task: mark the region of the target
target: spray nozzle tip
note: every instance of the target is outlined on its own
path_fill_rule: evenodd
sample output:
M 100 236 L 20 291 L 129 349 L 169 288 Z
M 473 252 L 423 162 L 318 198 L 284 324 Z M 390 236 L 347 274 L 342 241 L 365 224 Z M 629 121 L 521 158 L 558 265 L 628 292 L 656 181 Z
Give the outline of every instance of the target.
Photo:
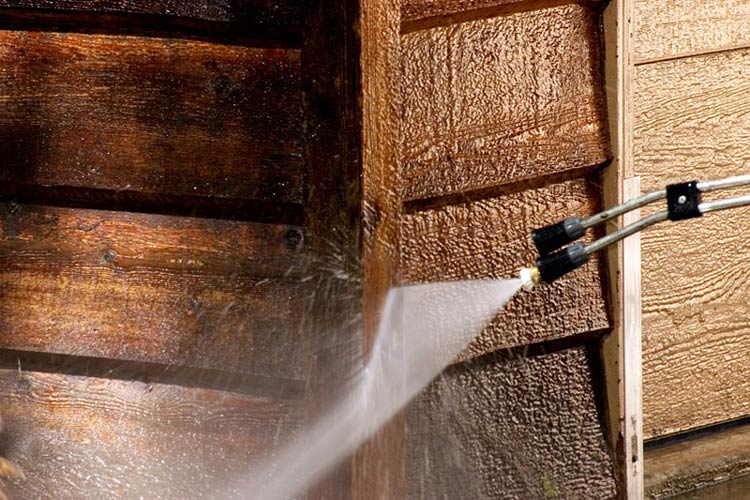
M 533 289 L 535 285 L 539 284 L 541 282 L 541 278 L 538 267 L 532 267 L 530 268 L 524 268 L 520 270 L 520 277 L 522 284 L 522 289 L 529 291 Z

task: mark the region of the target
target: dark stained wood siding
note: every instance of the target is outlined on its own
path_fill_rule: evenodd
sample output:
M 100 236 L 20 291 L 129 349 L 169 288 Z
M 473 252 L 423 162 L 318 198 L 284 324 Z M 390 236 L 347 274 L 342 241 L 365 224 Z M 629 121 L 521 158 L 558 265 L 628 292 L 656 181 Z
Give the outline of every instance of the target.
M 299 282 L 303 230 L 296 227 L 105 211 L 5 205 L 0 223 L 0 328 L 3 332 L 0 346 L 8 348 L 218 369 L 288 378 L 301 378 L 305 371 L 300 343 L 303 303 L 302 286 Z
M 1 453 L 22 466 L 27 478 L 7 485 L 14 498 L 205 497 L 247 475 L 253 461 L 271 452 L 303 426 L 308 413 L 305 388 L 309 365 L 302 325 L 310 290 L 304 282 L 310 258 L 304 212 L 307 199 L 301 37 L 304 8 L 293 1 L 29 1 L 0 1 L 0 216 L 0 407 L 5 423 Z
M 5 484 L 13 498 L 55 499 L 92 498 L 204 498 L 210 495 L 227 498 L 220 490 L 246 477 L 253 461 L 271 450 L 279 436 L 292 436 L 304 423 L 304 409 L 300 401 L 251 396 L 226 391 L 28 371 L 22 368 L 0 369 L 0 403 L 4 420 L 3 449 L 8 458 L 19 463 L 27 478 Z
M 170 18 L 196 20 L 222 24 L 234 24 L 247 27 L 270 27 L 286 30 L 301 30 L 305 5 L 299 0 L 109 0 L 0 0 L 0 17 L 10 11 L 28 11 L 33 12 L 37 10 L 67 12 L 78 14 L 116 14 L 161 16 L 160 23 L 168 22 Z
M 97 35 L 14 32 L 0 32 L 0 153 L 4 159 L 0 181 L 51 186 L 67 186 L 176 195 L 206 196 L 300 203 L 303 199 L 302 125 L 299 51 L 235 47 L 192 41 Z

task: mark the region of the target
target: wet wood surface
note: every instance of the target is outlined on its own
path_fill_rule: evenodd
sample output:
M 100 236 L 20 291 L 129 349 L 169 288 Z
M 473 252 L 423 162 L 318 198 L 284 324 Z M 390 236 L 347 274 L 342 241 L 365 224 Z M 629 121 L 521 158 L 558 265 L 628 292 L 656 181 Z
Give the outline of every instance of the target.
M 194 41 L 115 36 L 4 31 L 0 35 L 0 154 L 5 164 L 0 172 L 0 181 L 51 186 L 67 186 L 175 195 L 206 196 L 296 203 L 303 200 L 301 92 L 299 50 L 238 48 Z
M 403 108 L 399 77 L 400 47 L 402 40 L 399 35 L 400 19 L 400 0 L 361 0 L 362 29 L 362 148 L 363 196 L 362 205 L 363 313 L 363 338 L 365 359 L 369 359 L 372 351 L 380 344 L 378 338 L 382 308 L 391 287 L 398 284 L 400 247 L 401 241 L 399 233 L 402 211 L 399 189 L 403 170 L 399 164 L 401 142 L 400 138 L 403 125 L 397 111 Z M 358 451 L 352 463 L 354 482 L 352 500 L 368 500 L 372 498 L 405 498 L 405 465 L 404 414 L 397 414 Z
M 641 63 L 696 55 L 704 53 L 750 46 L 750 32 L 747 28 L 750 17 L 750 4 L 744 0 L 726 0 L 707 2 L 700 0 L 636 0 L 635 4 L 634 23 L 634 45 L 636 62 Z
M 582 216 L 595 213 L 600 208 L 597 201 L 600 194 L 585 178 L 561 183 L 490 199 L 409 214 L 405 217 L 402 227 L 402 274 L 407 282 L 423 282 L 448 280 L 517 278 L 519 269 L 533 264 L 538 256 L 529 235 L 532 230 L 576 214 Z M 472 357 L 500 349 L 566 337 L 607 328 L 608 322 L 600 262 L 596 256 L 592 261 L 550 286 L 541 286 L 528 293 L 521 293 L 508 304 L 487 329 L 469 348 L 464 356 Z
M 248 498 L 231 489 L 232 483 L 249 477 L 253 463 L 280 441 L 294 435 L 302 424 L 304 409 L 301 401 L 253 397 L 225 391 L 26 371 L 21 367 L 0 370 L 0 403 L 4 419 L 3 454 L 21 466 L 27 478 L 5 483 L 12 498 L 58 499 L 175 498 Z
M 305 244 L 302 230 L 298 227 L 127 213 L 30 206 L 3 205 L 0 233 L 0 326 L 3 333 L 0 346 L 15 349 L 199 367 L 298 379 L 306 372 L 300 344 L 300 323 L 305 300 L 299 283 L 301 251 Z
M 479 189 L 562 172 L 571 172 L 599 165 L 609 159 L 608 137 L 597 31 L 598 16 L 590 9 L 577 5 L 567 5 L 510 16 L 476 21 L 411 33 L 402 37 L 402 122 L 420 125 L 403 128 L 403 194 L 406 199 L 433 197 Z
M 643 233 L 644 431 L 647 438 L 690 429 L 748 414 L 750 397 L 750 370 L 747 366 L 749 322 L 745 313 L 750 297 L 750 288 L 742 277 L 748 271 L 744 257 L 750 250 L 746 230 L 750 210 L 743 208 L 680 223 L 663 225 Z M 644 193 L 661 188 L 668 183 L 695 180 L 709 180 L 747 173 L 748 151 L 744 146 L 750 132 L 746 117 L 750 104 L 750 85 L 745 75 L 750 71 L 750 51 L 742 50 L 638 66 L 636 75 L 634 136 L 636 169 L 642 178 Z M 705 199 L 716 199 L 747 192 L 747 190 L 708 195 Z
M 408 450 L 409 498 L 429 500 L 440 498 L 616 498 L 611 458 L 600 426 L 594 393 L 596 375 L 591 368 L 592 357 L 584 346 L 534 357 L 508 358 L 496 353 L 450 368 L 410 405 L 408 416 Z

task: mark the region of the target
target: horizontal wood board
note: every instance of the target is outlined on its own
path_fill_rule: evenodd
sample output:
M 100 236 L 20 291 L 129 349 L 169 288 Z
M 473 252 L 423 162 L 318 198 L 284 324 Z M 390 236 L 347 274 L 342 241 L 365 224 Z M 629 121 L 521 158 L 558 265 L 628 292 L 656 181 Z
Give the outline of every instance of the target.
M 298 432 L 304 421 L 303 401 L 256 398 L 223 391 L 189 388 L 178 386 L 29 372 L 20 369 L 0 369 L 0 405 L 3 409 L 4 429 L 2 440 L 3 454 L 22 468 L 26 478 L 4 483 L 12 498 L 56 499 L 187 498 L 247 498 L 231 491 L 231 484 L 252 474 L 254 463 Z
M 153 215 L 31 206 L 0 205 L 0 329 L 3 333 L 0 346 L 13 349 L 199 367 L 294 379 L 302 378 L 305 370 L 300 339 L 304 294 L 299 279 L 304 239 L 299 227 Z
M 725 0 L 715 1 L 693 0 L 635 0 L 633 47 L 636 64 L 657 60 L 683 57 L 742 47 L 750 46 L 750 31 L 747 27 L 750 20 L 750 4 L 743 0 Z
M 198 41 L 101 35 L 4 31 L 0 33 L 0 155 L 3 159 L 0 181 L 51 186 L 63 186 L 184 195 L 301 203 L 304 199 L 300 64 L 299 50 L 232 47 Z
M 167 18 L 184 18 L 204 21 L 271 26 L 302 26 L 303 4 L 300 0 L 195 0 L 188 1 L 172 0 L 0 0 L 0 16 L 3 14 L 1 8 L 23 9 L 40 9 L 62 11 L 125 14 L 141 14 L 165 16 Z
M 750 288 L 742 277 L 746 272 L 750 244 L 746 232 L 750 209 L 738 209 L 683 223 L 663 225 L 643 233 L 644 429 L 646 438 L 673 433 L 750 414 L 750 371 L 746 362 L 750 347 L 748 308 Z M 718 179 L 747 172 L 750 156 L 745 145 L 750 137 L 747 115 L 750 104 L 750 49 L 701 56 L 639 66 L 636 73 L 635 92 L 634 158 L 637 172 L 642 177 L 644 193 L 672 182 Z M 748 193 L 741 190 L 721 193 L 719 198 Z
M 403 194 L 406 199 L 428 198 L 515 182 L 544 175 L 593 168 L 610 158 L 599 50 L 598 15 L 590 9 L 577 4 L 558 7 L 420 31 L 402 36 L 402 73 L 403 171 Z

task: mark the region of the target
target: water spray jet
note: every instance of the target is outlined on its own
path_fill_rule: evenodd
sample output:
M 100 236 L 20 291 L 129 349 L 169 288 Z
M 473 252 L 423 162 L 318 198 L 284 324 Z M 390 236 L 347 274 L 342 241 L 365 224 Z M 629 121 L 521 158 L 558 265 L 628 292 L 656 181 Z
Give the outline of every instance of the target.
M 658 223 L 666 221 L 679 221 L 700 217 L 707 213 L 750 205 L 750 195 L 741 196 L 718 201 L 702 202 L 702 194 L 707 192 L 750 185 L 750 175 L 744 175 L 719 180 L 702 182 L 695 181 L 668 185 L 665 189 L 646 194 L 587 218 L 571 217 L 557 223 L 532 231 L 532 238 L 540 256 L 533 267 L 521 269 L 520 274 L 523 289 L 530 290 L 542 283 L 551 283 L 588 262 L 590 256 L 629 236 Z M 577 243 L 558 251 L 558 249 L 583 237 L 587 229 L 615 218 L 623 214 L 664 199 L 667 201 L 667 209 L 655 213 L 605 236 L 589 244 Z

